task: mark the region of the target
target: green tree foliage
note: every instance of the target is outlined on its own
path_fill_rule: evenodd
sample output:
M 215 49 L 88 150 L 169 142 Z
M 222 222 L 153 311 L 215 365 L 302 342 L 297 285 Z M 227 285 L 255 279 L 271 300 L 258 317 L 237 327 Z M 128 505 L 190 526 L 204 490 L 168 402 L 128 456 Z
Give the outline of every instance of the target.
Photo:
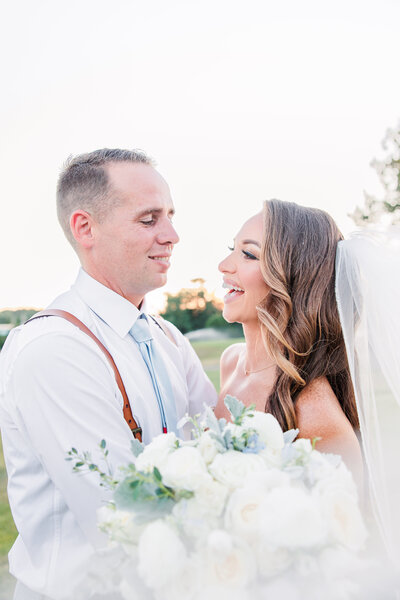
M 161 314 L 165 319 L 173 323 L 183 334 L 191 331 L 208 327 L 225 328 L 237 330 L 238 326 L 228 324 L 222 317 L 222 311 L 223 303 L 213 294 L 207 291 L 204 285 L 204 279 L 198 278 L 192 280 L 194 288 L 183 288 L 176 294 L 166 294 L 166 306 L 164 310 Z
M 17 326 L 29 319 L 32 315 L 39 311 L 36 309 L 12 309 L 10 310 L 6 310 L 0 311 L 0 324 L 12 324 L 13 326 Z M 6 339 L 7 335 L 0 335 L 0 349 L 2 348 Z
M 365 194 L 364 206 L 355 208 L 355 212 L 349 215 L 357 225 L 362 226 L 371 223 L 400 223 L 400 120 L 396 127 L 388 130 L 382 144 L 383 148 L 387 152 L 387 156 L 382 160 L 373 159 L 371 165 L 376 171 L 383 189 L 383 194 L 380 199 L 366 193 Z
M 16 326 L 24 322 L 36 313 L 39 309 L 30 308 L 28 309 L 13 309 L 0 311 L 0 323 L 10 323 Z

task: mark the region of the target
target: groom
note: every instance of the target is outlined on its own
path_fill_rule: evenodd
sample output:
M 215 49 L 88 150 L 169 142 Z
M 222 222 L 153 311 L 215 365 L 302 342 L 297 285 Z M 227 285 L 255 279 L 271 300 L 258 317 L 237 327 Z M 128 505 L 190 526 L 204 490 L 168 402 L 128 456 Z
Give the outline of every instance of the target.
M 215 405 L 216 393 L 189 343 L 173 325 L 154 319 L 146 314 L 146 293 L 165 284 L 173 248 L 179 239 L 172 223 L 174 208 L 168 185 L 143 152 L 103 149 L 70 159 L 59 177 L 57 196 L 58 217 L 65 234 L 78 256 L 82 267 L 72 288 L 57 298 L 48 308 L 65 310 L 83 323 L 111 355 L 126 393 L 124 400 L 113 369 L 97 342 L 74 324 L 59 316 L 48 316 L 35 319 L 11 332 L 0 359 L 0 421 L 9 480 L 8 489 L 10 504 L 19 535 L 9 555 L 10 571 L 18 580 L 15 596 L 17 600 L 37 600 L 71 598 L 72 589 L 86 565 L 106 542 L 96 528 L 96 510 L 110 498 L 93 473 L 84 476 L 73 473 L 65 454 L 72 448 L 91 451 L 95 462 L 99 441 L 106 439 L 111 466 L 115 467 L 131 461 L 132 430 L 141 431 L 145 443 L 164 431 L 175 431 L 183 437 L 186 431 L 177 430 L 177 422 L 186 413 L 193 415 L 202 411 L 204 402 Z

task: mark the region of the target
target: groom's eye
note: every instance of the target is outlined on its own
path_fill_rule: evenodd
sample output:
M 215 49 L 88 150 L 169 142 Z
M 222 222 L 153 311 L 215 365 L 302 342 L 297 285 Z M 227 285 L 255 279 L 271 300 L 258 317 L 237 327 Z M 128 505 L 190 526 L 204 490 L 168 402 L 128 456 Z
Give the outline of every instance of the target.
M 151 217 L 144 219 L 139 222 L 143 224 L 146 225 L 153 225 L 155 223 L 155 219 Z
M 255 255 L 248 251 L 244 250 L 242 250 L 242 252 L 245 256 L 247 258 L 253 260 L 258 260 L 258 259 Z

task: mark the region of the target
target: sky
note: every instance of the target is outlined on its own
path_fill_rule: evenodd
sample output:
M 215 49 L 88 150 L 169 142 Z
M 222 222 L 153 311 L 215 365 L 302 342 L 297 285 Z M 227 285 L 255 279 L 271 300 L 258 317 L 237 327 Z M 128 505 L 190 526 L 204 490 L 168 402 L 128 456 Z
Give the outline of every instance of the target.
M 369 162 L 384 155 L 381 142 L 388 127 L 394 127 L 400 118 L 400 90 L 398 60 L 398 24 L 400 20 L 400 0 L 301 0 L 201 0 L 67 0 L 23 0 L 13 3 L 3 1 L 0 42 L 2 75 L 0 161 L 2 173 L 0 204 L 0 308 L 28 306 L 43 307 L 74 282 L 79 262 L 62 234 L 55 215 L 55 188 L 59 171 L 68 156 L 104 147 L 141 148 L 153 157 L 170 186 L 176 209 L 175 225 L 182 241 L 175 248 L 167 286 L 150 294 L 150 306 L 161 308 L 165 291 L 176 292 L 195 278 L 204 277 L 207 288 L 222 296 L 221 277 L 216 268 L 243 222 L 261 209 L 263 200 L 274 197 L 328 210 L 346 235 L 354 228 L 347 214 L 363 201 L 363 190 L 379 194 L 378 179 Z

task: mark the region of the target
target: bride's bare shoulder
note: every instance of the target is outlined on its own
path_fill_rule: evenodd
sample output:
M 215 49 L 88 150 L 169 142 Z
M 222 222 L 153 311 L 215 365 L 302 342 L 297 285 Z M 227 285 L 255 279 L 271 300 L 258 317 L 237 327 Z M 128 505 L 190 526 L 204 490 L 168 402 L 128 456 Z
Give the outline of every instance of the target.
M 348 466 L 357 474 L 362 472 L 362 462 L 360 448 L 357 437 L 338 400 L 328 381 L 325 377 L 319 377 L 306 386 L 298 396 L 295 403 L 295 408 L 299 437 L 312 439 L 320 438 L 316 446 L 319 451 L 341 454 Z
M 236 367 L 239 357 L 241 353 L 245 347 L 245 343 L 234 343 L 226 348 L 223 352 L 221 356 L 220 361 L 221 374 L 232 371 Z
M 301 437 L 321 436 L 323 432 L 329 437 L 340 431 L 352 431 L 351 425 L 344 413 L 337 398 L 325 376 L 314 380 L 303 389 L 298 396 L 295 403 L 295 410 Z

